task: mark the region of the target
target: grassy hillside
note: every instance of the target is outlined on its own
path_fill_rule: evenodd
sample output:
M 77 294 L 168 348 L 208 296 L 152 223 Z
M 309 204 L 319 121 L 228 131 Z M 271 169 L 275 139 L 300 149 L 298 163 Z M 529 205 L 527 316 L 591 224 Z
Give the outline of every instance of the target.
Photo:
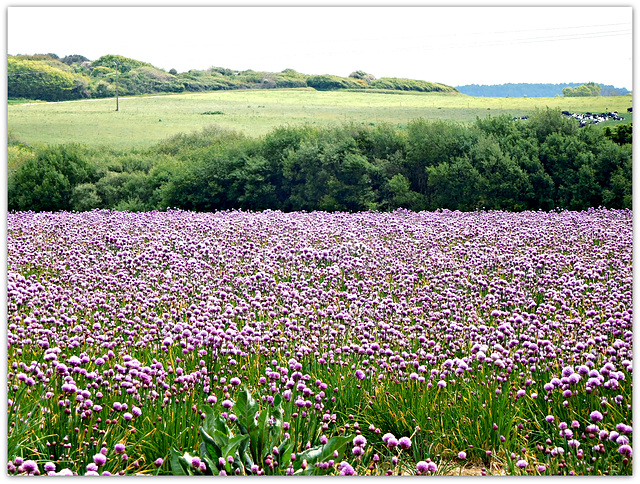
M 538 108 L 556 108 L 573 112 L 587 112 L 616 111 L 630 119 L 625 110 L 632 105 L 632 97 L 552 98 L 478 98 L 457 94 L 386 91 L 367 92 L 357 91 L 317 91 L 310 89 L 295 90 L 258 90 L 224 91 L 120 98 L 119 112 L 115 112 L 115 99 L 97 99 L 59 103 L 40 103 L 12 104 L 8 106 L 8 127 L 11 134 L 29 144 L 78 142 L 94 146 L 105 145 L 117 148 L 148 147 L 161 140 L 181 132 L 189 133 L 213 124 L 237 130 L 254 137 L 265 134 L 277 126 L 305 124 L 326 125 L 348 121 L 365 124 L 386 122 L 405 127 L 410 120 L 420 117 L 431 120 L 448 120 L 467 123 L 476 119 L 503 114 L 518 116 L 526 115 Z

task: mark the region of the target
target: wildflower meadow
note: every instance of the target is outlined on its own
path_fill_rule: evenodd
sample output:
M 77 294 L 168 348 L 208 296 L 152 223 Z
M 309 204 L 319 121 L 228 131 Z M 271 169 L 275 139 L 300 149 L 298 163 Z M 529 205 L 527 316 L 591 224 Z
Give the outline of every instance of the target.
M 401 209 L 390 213 L 264 212 L 228 211 L 201 213 L 173 210 L 138 213 L 98 210 L 87 212 L 11 212 L 7 224 L 8 363 L 7 386 L 8 412 L 7 463 L 8 475 L 438 475 L 463 473 L 522 475 L 632 475 L 632 214 L 631 210 L 543 211 L 413 212 Z

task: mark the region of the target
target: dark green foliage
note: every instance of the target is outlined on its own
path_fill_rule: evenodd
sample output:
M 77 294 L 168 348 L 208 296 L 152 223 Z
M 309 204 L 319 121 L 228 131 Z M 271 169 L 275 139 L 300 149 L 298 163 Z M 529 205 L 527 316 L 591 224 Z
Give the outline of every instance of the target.
M 610 127 L 606 127 L 604 131 L 605 136 L 620 145 L 632 143 L 632 123 L 619 125 L 612 129 Z
M 293 475 L 324 475 L 326 471 L 314 465 L 333 459 L 338 462 L 345 453 L 353 435 L 333 435 L 326 443 L 307 448 L 283 431 L 284 418 L 290 421 L 290 416 L 283 408 L 281 395 L 276 395 L 272 405 L 262 408 L 258 400 L 254 399 L 248 390 L 244 389 L 239 392 L 233 405 L 233 411 L 237 418 L 234 423 L 224 418 L 212 408 L 208 408 L 202 425 L 198 429 L 202 440 L 199 450 L 200 460 L 205 463 L 205 471 L 193 466 L 193 456 L 187 452 L 182 454 L 172 447 L 170 458 L 171 470 L 174 475 L 254 475 L 258 473 L 269 475 L 284 475 L 288 471 Z M 292 460 L 292 453 L 297 456 Z
M 21 164 L 9 180 L 8 186 L 10 210 L 23 210 L 46 211 L 69 210 L 73 208 L 71 204 L 71 196 L 74 189 L 77 185 L 91 180 L 92 174 L 92 168 L 83 156 L 80 147 L 70 145 L 45 148 L 34 159 L 30 159 Z
M 551 210 L 557 208 L 579 210 L 602 205 L 612 208 L 630 208 L 632 199 L 632 144 L 613 142 L 614 133 L 593 125 L 579 130 L 573 121 L 552 110 L 536 111 L 526 122 L 505 116 L 478 119 L 471 127 L 451 122 L 415 120 L 404 130 L 383 123 L 375 126 L 348 124 L 326 128 L 309 126 L 281 127 L 258 139 L 211 125 L 199 133 L 179 134 L 146 151 L 119 152 L 70 146 L 43 148 L 25 147 L 11 136 L 9 150 L 9 209 L 14 210 L 89 210 L 100 207 L 134 211 L 174 208 L 206 211 L 232 209 L 259 210 L 353 211 L 409 209 L 418 211 L 445 208 L 453 210 L 497 209 L 504 210 Z

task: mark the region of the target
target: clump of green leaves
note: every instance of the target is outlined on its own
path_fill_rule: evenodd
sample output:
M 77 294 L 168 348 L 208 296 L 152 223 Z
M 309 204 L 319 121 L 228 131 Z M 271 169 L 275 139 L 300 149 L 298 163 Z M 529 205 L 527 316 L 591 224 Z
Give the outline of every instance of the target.
M 246 388 L 239 393 L 236 401 L 232 402 L 235 419 L 224 413 L 218 413 L 209 406 L 203 424 L 198 428 L 202 439 L 199 456 L 192 456 L 188 451 L 181 455 L 175 447 L 171 451 L 171 470 L 174 475 L 255 475 L 259 474 L 274 475 L 315 475 L 328 474 L 335 470 L 334 466 L 322 469 L 314 464 L 331 460 L 338 463 L 352 437 L 348 435 L 334 436 L 323 444 L 312 447 L 295 454 L 295 443 L 284 430 L 283 421 L 284 412 L 280 395 L 276 395 L 272 404 L 263 409 Z

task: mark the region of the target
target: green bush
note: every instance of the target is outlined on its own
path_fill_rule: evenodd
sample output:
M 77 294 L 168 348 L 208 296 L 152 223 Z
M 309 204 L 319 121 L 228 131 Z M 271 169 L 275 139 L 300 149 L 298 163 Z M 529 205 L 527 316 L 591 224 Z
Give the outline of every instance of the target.
M 62 145 L 54 147 L 49 147 L 39 152 L 35 159 L 30 159 L 19 166 L 14 174 L 9 180 L 8 188 L 9 194 L 9 210 L 55 211 L 72 209 L 71 202 L 71 195 L 75 186 L 91 180 L 93 169 L 82 155 L 78 147 L 70 145 Z

